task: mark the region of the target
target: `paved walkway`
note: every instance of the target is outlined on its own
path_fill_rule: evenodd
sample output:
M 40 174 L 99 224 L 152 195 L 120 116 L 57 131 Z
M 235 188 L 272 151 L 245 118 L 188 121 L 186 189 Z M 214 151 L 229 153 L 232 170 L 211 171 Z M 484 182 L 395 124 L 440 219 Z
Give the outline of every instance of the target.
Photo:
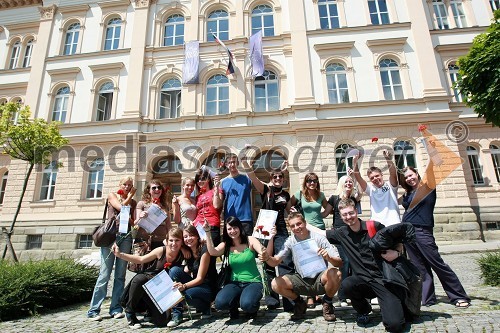
M 500 248 L 500 242 L 495 242 L 446 245 L 440 247 L 444 260 L 455 270 L 472 300 L 473 305 L 467 309 L 458 309 L 451 305 L 438 281 L 436 287 L 439 303 L 429 308 L 423 307 L 421 317 L 407 328 L 407 332 L 500 332 L 500 288 L 482 285 L 476 259 L 481 256 L 481 252 Z M 373 322 L 365 327 L 358 326 L 355 321 L 355 312 L 349 307 L 336 309 L 337 322 L 329 323 L 322 318 L 321 307 L 307 311 L 305 320 L 298 322 L 289 321 L 290 315 L 279 310 L 267 311 L 263 305 L 256 319 L 248 320 L 241 319 L 233 321 L 228 321 L 228 315 L 223 313 L 215 313 L 211 320 L 201 320 L 199 314 L 193 314 L 193 320 L 186 320 L 178 327 L 171 329 L 146 326 L 138 332 L 159 332 L 178 331 L 207 333 L 218 332 L 271 332 L 275 333 L 304 332 L 384 332 L 379 311 L 375 306 L 371 316 Z M 19 320 L 0 323 L 0 332 L 55 332 L 114 332 L 130 331 L 125 319 L 105 319 L 100 322 L 94 322 L 86 318 L 87 303 L 43 315 Z M 104 305 L 101 313 L 107 313 L 109 299 Z

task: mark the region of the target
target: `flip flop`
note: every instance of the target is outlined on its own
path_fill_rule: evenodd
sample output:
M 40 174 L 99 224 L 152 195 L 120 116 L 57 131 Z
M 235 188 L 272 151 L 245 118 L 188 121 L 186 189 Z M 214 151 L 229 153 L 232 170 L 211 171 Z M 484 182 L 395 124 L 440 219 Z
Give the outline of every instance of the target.
M 469 307 L 471 304 L 471 303 L 465 300 L 459 300 L 455 303 L 455 307 L 458 308 L 464 308 L 464 309 Z

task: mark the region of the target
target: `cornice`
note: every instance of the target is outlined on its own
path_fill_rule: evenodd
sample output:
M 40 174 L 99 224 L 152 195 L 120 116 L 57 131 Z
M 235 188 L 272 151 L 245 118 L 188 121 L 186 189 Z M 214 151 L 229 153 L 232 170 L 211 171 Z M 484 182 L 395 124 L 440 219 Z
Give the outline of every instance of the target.
M 307 31 L 307 35 L 309 36 L 337 34 L 349 34 L 355 32 L 372 32 L 375 30 L 379 31 L 390 30 L 402 30 L 407 29 L 408 31 L 411 27 L 411 22 L 404 22 L 402 23 L 397 23 L 378 25 L 355 26 L 353 27 L 344 27 L 333 29 L 323 29 L 311 30 Z
M 25 7 L 30 6 L 39 5 L 43 5 L 43 1 L 41 0 L 0 0 L 0 9 L 15 8 Z

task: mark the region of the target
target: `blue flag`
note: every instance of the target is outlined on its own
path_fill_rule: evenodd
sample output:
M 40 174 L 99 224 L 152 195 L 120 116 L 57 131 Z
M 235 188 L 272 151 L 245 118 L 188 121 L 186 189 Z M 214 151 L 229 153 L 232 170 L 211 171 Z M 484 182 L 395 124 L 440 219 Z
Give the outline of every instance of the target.
M 252 68 L 252 76 L 256 77 L 257 76 L 262 76 L 264 73 L 264 61 L 262 47 L 262 30 L 260 30 L 254 34 L 250 38 L 249 44 L 250 52 L 250 57 Z

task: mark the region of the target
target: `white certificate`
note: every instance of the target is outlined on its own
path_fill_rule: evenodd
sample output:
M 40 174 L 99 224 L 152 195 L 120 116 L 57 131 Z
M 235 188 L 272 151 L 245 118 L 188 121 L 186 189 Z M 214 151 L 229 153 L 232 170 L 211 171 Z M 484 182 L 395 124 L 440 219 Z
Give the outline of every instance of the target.
M 160 313 L 163 313 L 174 306 L 178 303 L 184 299 L 182 295 L 177 288 L 173 288 L 173 282 L 165 270 L 163 270 L 153 278 L 143 285 L 144 289 L 158 309 Z
M 315 278 L 319 273 L 324 271 L 327 267 L 324 258 L 318 254 L 319 247 L 316 242 L 312 239 L 308 239 L 298 243 L 293 246 L 292 251 L 299 265 L 296 268 L 300 275 L 304 278 Z
M 196 228 L 200 237 L 201 240 L 206 240 L 207 238 L 207 236 L 205 230 L 203 228 L 202 223 L 201 225 L 200 223 L 196 225 Z
M 278 213 L 277 211 L 264 209 L 260 209 L 257 222 L 256 223 L 256 228 L 259 228 L 260 225 L 262 228 L 254 231 L 252 236 L 257 238 L 269 240 L 270 238 L 270 231 L 275 225 Z
M 147 217 L 141 219 L 138 224 L 143 229 L 150 234 L 154 232 L 154 231 L 167 217 L 167 213 L 162 210 L 158 205 L 152 204 L 147 211 L 148 214 Z
M 130 216 L 130 211 L 131 207 L 129 206 L 122 206 L 120 211 L 119 220 L 120 221 L 119 226 L 119 233 L 127 233 L 128 231 L 129 222 Z

